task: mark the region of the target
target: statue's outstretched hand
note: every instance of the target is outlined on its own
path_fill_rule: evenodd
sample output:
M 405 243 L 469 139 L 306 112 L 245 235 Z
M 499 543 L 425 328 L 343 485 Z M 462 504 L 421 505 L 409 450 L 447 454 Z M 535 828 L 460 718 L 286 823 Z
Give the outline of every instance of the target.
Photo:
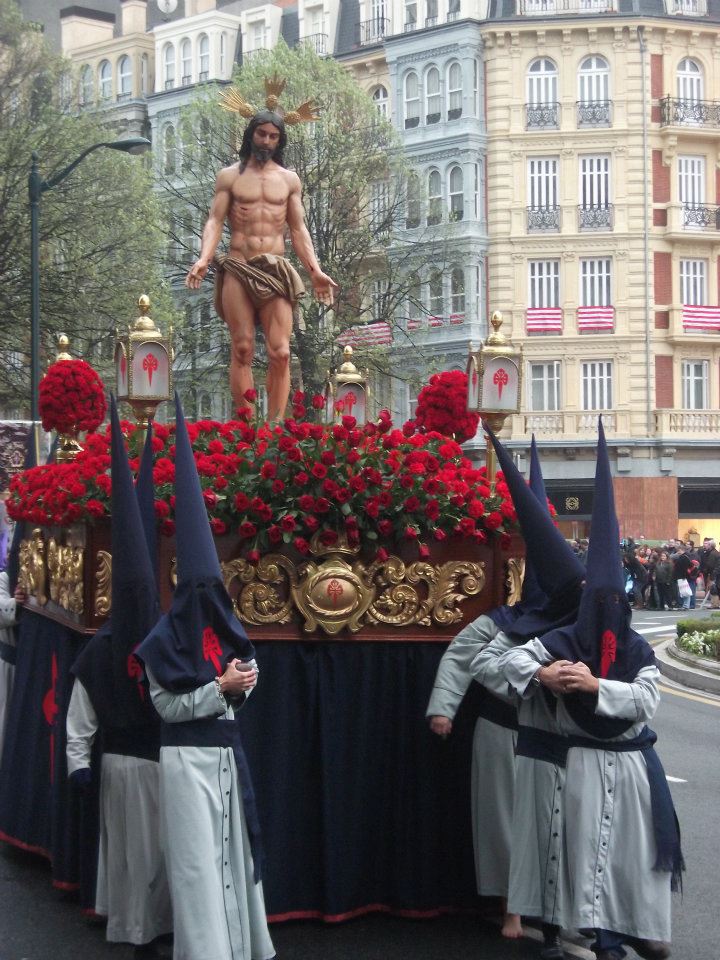
M 208 271 L 209 264 L 204 260 L 198 259 L 188 273 L 185 280 L 185 284 L 188 288 L 195 289 L 199 288 Z
M 339 289 L 338 285 L 328 276 L 321 272 L 312 274 L 312 282 L 315 295 L 320 302 L 328 306 L 332 306 L 334 301 L 334 290 Z

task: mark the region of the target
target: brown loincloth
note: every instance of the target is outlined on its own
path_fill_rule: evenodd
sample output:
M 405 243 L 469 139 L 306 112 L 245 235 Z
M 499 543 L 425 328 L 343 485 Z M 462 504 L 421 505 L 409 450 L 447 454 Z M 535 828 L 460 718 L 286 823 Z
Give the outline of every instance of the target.
M 260 254 L 243 261 L 227 255 L 218 255 L 213 259 L 216 270 L 214 299 L 216 312 L 225 321 L 222 305 L 222 291 L 225 271 L 238 279 L 257 310 L 263 305 L 276 297 L 281 297 L 289 301 L 292 305 L 295 322 L 298 322 L 297 301 L 306 294 L 302 279 L 288 260 L 281 256 L 269 254 Z M 260 321 L 256 315 L 256 324 Z

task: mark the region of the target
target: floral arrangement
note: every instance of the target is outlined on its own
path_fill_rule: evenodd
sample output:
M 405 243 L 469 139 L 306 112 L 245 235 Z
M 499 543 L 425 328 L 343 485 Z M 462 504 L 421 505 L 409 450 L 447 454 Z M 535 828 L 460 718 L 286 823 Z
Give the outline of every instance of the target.
M 43 427 L 46 431 L 55 430 L 63 435 L 86 431 L 95 431 L 103 421 L 107 408 L 103 383 L 96 371 L 85 361 L 77 359 L 57 360 L 51 365 L 39 384 L 39 408 Z
M 245 556 L 251 561 L 280 544 L 292 545 L 301 554 L 307 554 L 312 536 L 331 547 L 343 532 L 350 545 L 372 545 L 381 559 L 386 552 L 383 543 L 415 542 L 421 557 L 429 555 L 428 541 L 457 536 L 483 543 L 492 532 L 505 537 L 514 529 L 516 516 L 505 481 L 499 479 L 492 494 L 483 468 L 475 470 L 456 442 L 436 431 L 418 432 L 410 422 L 402 430 L 393 428 L 389 411 L 381 411 L 377 422 L 360 426 L 353 416 L 343 415 L 333 426 L 308 421 L 305 395 L 298 392 L 293 396 L 293 416 L 278 425 L 254 424 L 249 408 L 239 412 L 238 419 L 224 423 L 208 420 L 188 424 L 210 523 L 216 536 L 233 533 L 242 539 Z M 109 432 L 88 436 L 85 448 L 72 463 L 37 467 L 16 476 L 11 483 L 8 511 L 12 517 L 46 525 L 63 525 L 109 513 L 110 476 Z M 156 423 L 153 437 L 156 511 L 162 531 L 169 536 L 174 532 L 174 429 Z M 135 426 L 124 421 L 133 471 L 139 467 L 139 447 Z M 319 396 L 311 399 L 312 408 L 321 409 L 325 400 Z
M 464 371 L 445 371 L 431 376 L 428 384 L 422 388 L 418 396 L 415 419 L 416 426 L 421 430 L 440 433 L 446 436 L 452 436 L 459 444 L 475 437 L 480 418 L 479 414 L 468 412 L 467 407 L 468 378 Z
M 677 642 L 678 647 L 696 656 L 710 658 L 716 658 L 720 659 L 720 629 L 690 632 L 678 637 Z

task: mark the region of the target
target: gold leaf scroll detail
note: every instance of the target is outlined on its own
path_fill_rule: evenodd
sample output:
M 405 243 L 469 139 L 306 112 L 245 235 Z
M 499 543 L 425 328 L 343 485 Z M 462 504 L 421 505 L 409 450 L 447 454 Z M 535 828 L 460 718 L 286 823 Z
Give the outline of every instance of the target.
M 21 541 L 19 552 L 19 567 L 18 584 L 28 596 L 33 596 L 39 605 L 46 605 L 48 598 L 46 592 L 45 545 L 41 529 L 36 528 L 29 539 Z
M 435 624 L 445 626 L 458 622 L 462 619 L 461 603 L 468 597 L 480 593 L 485 583 L 484 562 L 450 561 L 438 566 L 425 561 L 417 561 L 407 566 L 398 557 L 391 557 L 385 562 L 376 561 L 365 571 L 366 581 L 381 591 L 368 610 L 367 621 L 402 627 L 412 625 L 431 626 Z
M 506 576 L 505 585 L 507 593 L 506 605 L 513 605 L 520 601 L 525 571 L 525 558 L 510 558 L 507 562 Z
M 263 557 L 255 567 L 242 558 L 221 563 L 225 586 L 229 592 L 233 580 L 238 580 L 241 585 L 239 592 L 233 601 L 235 615 L 243 622 L 256 625 L 273 623 L 282 624 L 290 622 L 293 608 L 293 600 L 292 591 L 297 584 L 297 573 L 294 564 L 288 558 L 278 554 L 270 554 Z
M 83 547 L 60 546 L 53 537 L 47 543 L 47 565 L 48 569 L 51 599 L 64 609 L 74 614 L 82 614 L 84 609 L 83 586 Z
M 108 551 L 98 550 L 97 555 L 96 585 L 94 611 L 96 616 L 101 617 L 108 616 L 111 610 L 112 600 L 112 557 Z

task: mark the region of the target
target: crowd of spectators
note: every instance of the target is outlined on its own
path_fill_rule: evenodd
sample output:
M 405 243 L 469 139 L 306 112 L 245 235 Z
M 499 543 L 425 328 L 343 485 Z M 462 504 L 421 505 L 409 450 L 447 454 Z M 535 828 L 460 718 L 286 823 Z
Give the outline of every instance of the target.
M 620 545 L 629 599 L 635 609 L 663 610 L 695 608 L 698 590 L 703 592 L 703 606 L 720 607 L 720 596 L 717 582 L 720 577 L 720 554 L 714 539 L 706 537 L 698 548 L 693 540 L 670 539 L 660 546 L 649 546 L 641 536 L 637 542 L 632 539 L 623 540 Z M 584 563 L 588 545 L 588 540 L 574 540 L 571 545 L 574 551 Z

